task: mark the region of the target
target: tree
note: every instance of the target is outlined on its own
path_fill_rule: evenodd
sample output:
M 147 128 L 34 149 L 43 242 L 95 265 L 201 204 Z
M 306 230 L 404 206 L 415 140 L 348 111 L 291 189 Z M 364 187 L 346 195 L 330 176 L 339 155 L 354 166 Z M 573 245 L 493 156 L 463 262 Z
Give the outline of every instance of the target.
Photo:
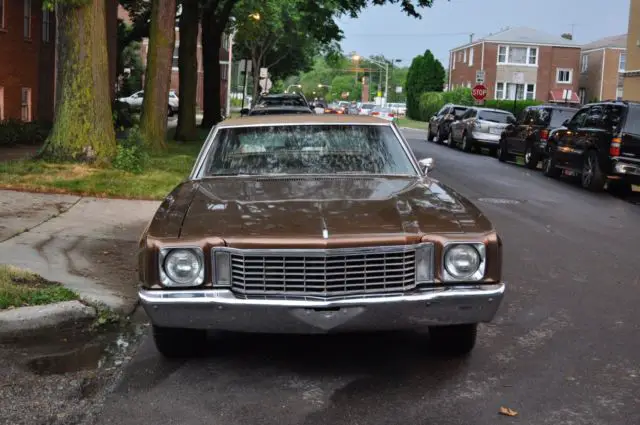
M 152 4 L 150 33 L 145 80 L 140 130 L 144 141 L 151 150 L 162 150 L 166 148 L 167 115 L 171 73 L 175 34 L 176 0 L 153 0 Z
M 422 55 L 414 58 L 408 72 L 405 89 L 407 97 L 407 113 L 411 119 L 419 119 L 420 109 L 420 98 L 423 93 L 428 92 L 439 92 L 443 91 L 443 84 L 445 76 L 445 71 L 442 65 L 433 55 L 429 49 Z
M 442 92 L 446 73 L 444 68 L 440 61 L 434 57 L 431 51 L 427 50 L 424 55 L 425 62 L 424 63 L 425 70 L 427 74 L 427 86 L 425 87 L 425 91 Z
M 197 49 L 200 18 L 200 9 L 199 0 L 182 0 L 182 8 L 179 21 L 180 38 L 178 66 L 179 70 L 179 86 L 180 94 L 179 99 L 178 122 L 176 130 L 175 139 L 184 141 L 193 140 L 197 138 L 196 119 L 197 75 Z
M 106 6 L 104 0 L 59 0 L 54 4 L 57 21 L 56 58 L 57 62 L 56 81 L 55 118 L 52 130 L 41 153 L 43 157 L 62 159 L 105 162 L 112 158 L 116 149 L 111 107 L 108 62 L 106 28 Z M 53 2 L 45 2 L 45 7 L 53 8 Z

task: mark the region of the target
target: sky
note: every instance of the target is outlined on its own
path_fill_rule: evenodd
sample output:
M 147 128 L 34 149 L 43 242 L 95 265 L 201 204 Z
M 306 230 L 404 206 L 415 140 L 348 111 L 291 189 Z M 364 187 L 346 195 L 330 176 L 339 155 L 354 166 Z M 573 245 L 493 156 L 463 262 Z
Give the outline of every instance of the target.
M 429 9 L 421 9 L 422 19 L 412 18 L 403 13 L 399 4 L 369 7 L 356 19 L 344 18 L 339 21 L 345 37 L 341 43 L 344 53 L 355 52 L 361 56 L 381 54 L 390 59 L 402 59 L 401 66 L 409 66 L 412 59 L 429 48 L 447 69 L 449 49 L 468 43 L 470 34 L 474 32 L 474 41 L 505 27 L 527 26 L 552 34 L 573 33 L 575 42 L 585 44 L 598 39 L 627 32 L 630 0 L 434 0 L 434 6 Z

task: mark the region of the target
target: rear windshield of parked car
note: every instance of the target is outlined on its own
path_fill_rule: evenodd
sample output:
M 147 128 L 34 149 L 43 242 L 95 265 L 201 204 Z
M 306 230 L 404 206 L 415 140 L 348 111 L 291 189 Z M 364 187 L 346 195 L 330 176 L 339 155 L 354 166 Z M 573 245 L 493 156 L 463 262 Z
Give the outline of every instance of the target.
M 302 98 L 292 97 L 281 97 L 279 98 L 264 98 L 259 101 L 257 105 L 266 106 L 306 106 L 305 102 Z
M 217 134 L 206 162 L 205 176 L 246 174 L 253 175 L 284 174 L 341 174 L 417 175 L 417 171 L 412 164 L 400 141 L 390 127 L 369 125 L 281 125 L 273 126 L 223 128 Z
M 314 114 L 310 109 L 276 109 L 268 108 L 266 109 L 255 109 L 250 112 L 249 116 L 264 115 L 273 115 L 294 114 Z
M 456 108 L 458 107 L 454 108 L 454 112 L 455 116 L 459 117 L 463 115 L 467 110 L 469 108 Z
M 479 111 L 478 115 L 478 119 L 491 122 L 500 123 L 508 123 L 508 118 L 512 114 L 493 111 Z
M 625 127 L 624 131 L 631 134 L 640 136 L 640 105 L 630 104 L 628 108 Z
M 543 108 L 545 109 L 540 109 L 538 125 L 549 126 L 547 127 L 556 128 L 562 126 L 563 122 L 572 118 L 575 114 L 577 110 L 565 109 L 559 109 Z

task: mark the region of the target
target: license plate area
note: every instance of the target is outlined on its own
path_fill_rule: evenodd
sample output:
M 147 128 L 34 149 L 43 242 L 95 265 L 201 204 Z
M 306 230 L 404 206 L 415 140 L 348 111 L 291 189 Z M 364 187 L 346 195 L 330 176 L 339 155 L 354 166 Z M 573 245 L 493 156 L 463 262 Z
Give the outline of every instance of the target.
M 502 133 L 502 129 L 498 128 L 490 128 L 489 131 L 491 134 L 495 134 L 500 135 Z

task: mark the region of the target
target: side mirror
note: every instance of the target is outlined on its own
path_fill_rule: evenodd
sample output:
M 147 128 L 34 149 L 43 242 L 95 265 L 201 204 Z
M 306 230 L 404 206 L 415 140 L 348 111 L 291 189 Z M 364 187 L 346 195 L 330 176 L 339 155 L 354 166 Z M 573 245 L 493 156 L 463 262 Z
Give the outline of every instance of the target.
M 241 116 L 245 116 L 248 115 L 250 110 L 247 108 L 242 108 L 240 112 Z
M 434 169 L 434 162 L 433 158 L 424 158 L 420 160 L 419 159 L 419 164 L 423 173 L 423 174 L 427 175 L 426 174 Z

